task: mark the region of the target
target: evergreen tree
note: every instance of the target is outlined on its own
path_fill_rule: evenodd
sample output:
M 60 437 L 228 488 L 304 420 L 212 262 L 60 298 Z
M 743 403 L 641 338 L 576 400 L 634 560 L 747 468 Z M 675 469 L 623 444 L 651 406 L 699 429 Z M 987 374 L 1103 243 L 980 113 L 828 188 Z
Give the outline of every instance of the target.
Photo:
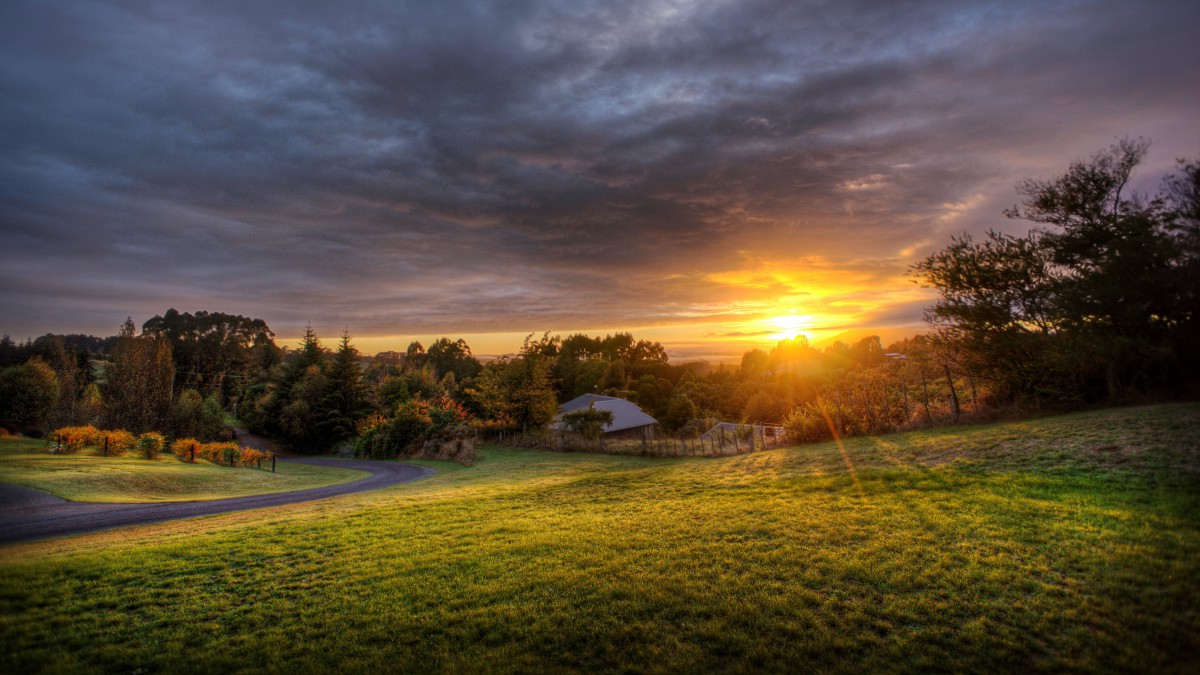
M 315 433 L 319 440 L 331 445 L 354 436 L 357 422 L 370 412 L 368 393 L 357 358 L 359 353 L 350 343 L 349 331 L 343 333 L 340 345 L 325 373 L 322 393 L 315 421 Z
M 263 429 L 271 435 L 288 436 L 283 427 L 283 411 L 291 405 L 296 385 L 306 378 L 311 380 L 310 369 L 315 367 L 319 370 L 324 361 L 324 352 L 316 335 L 311 326 L 307 326 L 302 341 L 301 348 L 284 363 L 273 383 L 269 396 L 263 406 Z M 297 406 L 292 406 L 293 417 L 297 411 Z

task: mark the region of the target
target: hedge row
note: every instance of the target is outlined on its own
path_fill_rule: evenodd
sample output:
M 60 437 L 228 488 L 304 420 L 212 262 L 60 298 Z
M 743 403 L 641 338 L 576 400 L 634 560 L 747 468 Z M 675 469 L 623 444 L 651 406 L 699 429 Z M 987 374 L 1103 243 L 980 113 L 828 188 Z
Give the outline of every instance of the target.
M 165 438 L 157 432 L 150 432 L 137 436 L 125 430 L 102 430 L 90 425 L 62 427 L 54 431 L 51 439 L 58 443 L 51 451 L 65 453 L 75 452 L 85 447 L 94 447 L 106 452 L 110 456 L 119 456 L 136 449 L 144 458 L 155 459 L 165 447 Z M 169 447 L 171 453 L 182 459 L 189 459 L 194 447 L 196 457 L 218 464 L 232 466 L 256 466 L 271 455 L 253 448 L 244 448 L 233 442 L 202 443 L 193 438 L 181 438 L 172 442 Z

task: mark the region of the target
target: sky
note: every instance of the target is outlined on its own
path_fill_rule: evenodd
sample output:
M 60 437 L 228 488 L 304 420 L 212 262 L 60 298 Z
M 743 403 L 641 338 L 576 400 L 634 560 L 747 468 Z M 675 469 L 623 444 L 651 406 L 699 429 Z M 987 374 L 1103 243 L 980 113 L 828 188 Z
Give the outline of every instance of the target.
M 1003 218 L 1023 178 L 1051 178 L 1121 138 L 1143 136 L 1153 141 L 1136 186 L 1150 193 L 1178 158 L 1200 156 L 1200 2 L 1154 2 L 626 1 L 382 2 L 69 2 L 9 0 L 0 5 L 0 331 L 19 339 L 52 332 L 113 335 L 128 315 L 138 324 L 168 309 L 218 311 L 263 318 L 286 344 L 310 325 L 331 344 L 347 328 L 363 352 L 402 349 L 413 339 L 465 337 L 478 356 L 516 351 L 525 334 L 629 331 L 664 343 L 673 359 L 735 360 L 743 351 L 801 333 L 815 342 L 879 333 L 886 341 L 923 330 L 922 311 L 934 298 L 907 273 L 910 266 L 962 233 L 1025 232 L 1030 224 Z

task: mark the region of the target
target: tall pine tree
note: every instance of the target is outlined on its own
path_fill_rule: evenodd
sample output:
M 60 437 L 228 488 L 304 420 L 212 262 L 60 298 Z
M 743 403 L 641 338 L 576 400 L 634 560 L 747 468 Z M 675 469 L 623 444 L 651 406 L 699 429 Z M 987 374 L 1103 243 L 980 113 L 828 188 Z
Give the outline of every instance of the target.
M 370 412 L 367 390 L 358 361 L 358 352 L 350 343 L 349 330 L 343 332 L 339 348 L 326 369 L 321 397 L 315 423 L 315 430 L 318 437 L 331 446 L 340 441 L 352 438 L 355 434 L 357 422 Z

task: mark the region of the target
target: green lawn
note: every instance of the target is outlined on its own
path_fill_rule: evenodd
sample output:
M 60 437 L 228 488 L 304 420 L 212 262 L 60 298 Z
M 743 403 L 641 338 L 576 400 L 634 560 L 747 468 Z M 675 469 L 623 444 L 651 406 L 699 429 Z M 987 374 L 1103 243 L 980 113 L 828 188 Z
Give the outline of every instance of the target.
M 167 453 L 152 461 L 131 455 L 124 457 L 103 457 L 88 449 L 75 454 L 53 455 L 48 453 L 44 441 L 12 438 L 0 438 L 0 481 L 39 489 L 69 500 L 96 502 L 158 502 L 207 500 L 299 490 L 354 481 L 369 475 L 364 471 L 283 463 L 278 463 L 276 473 L 251 468 L 218 466 L 202 460 L 189 464 Z
M 0 671 L 549 671 L 1092 671 L 1195 672 L 1200 665 L 1200 404 L 1101 411 L 1012 424 L 922 432 L 770 451 L 722 459 L 651 459 L 486 449 L 475 468 L 438 463 L 439 475 L 417 483 L 279 509 L 184 521 L 0 549 L 0 640 L 6 647 Z

